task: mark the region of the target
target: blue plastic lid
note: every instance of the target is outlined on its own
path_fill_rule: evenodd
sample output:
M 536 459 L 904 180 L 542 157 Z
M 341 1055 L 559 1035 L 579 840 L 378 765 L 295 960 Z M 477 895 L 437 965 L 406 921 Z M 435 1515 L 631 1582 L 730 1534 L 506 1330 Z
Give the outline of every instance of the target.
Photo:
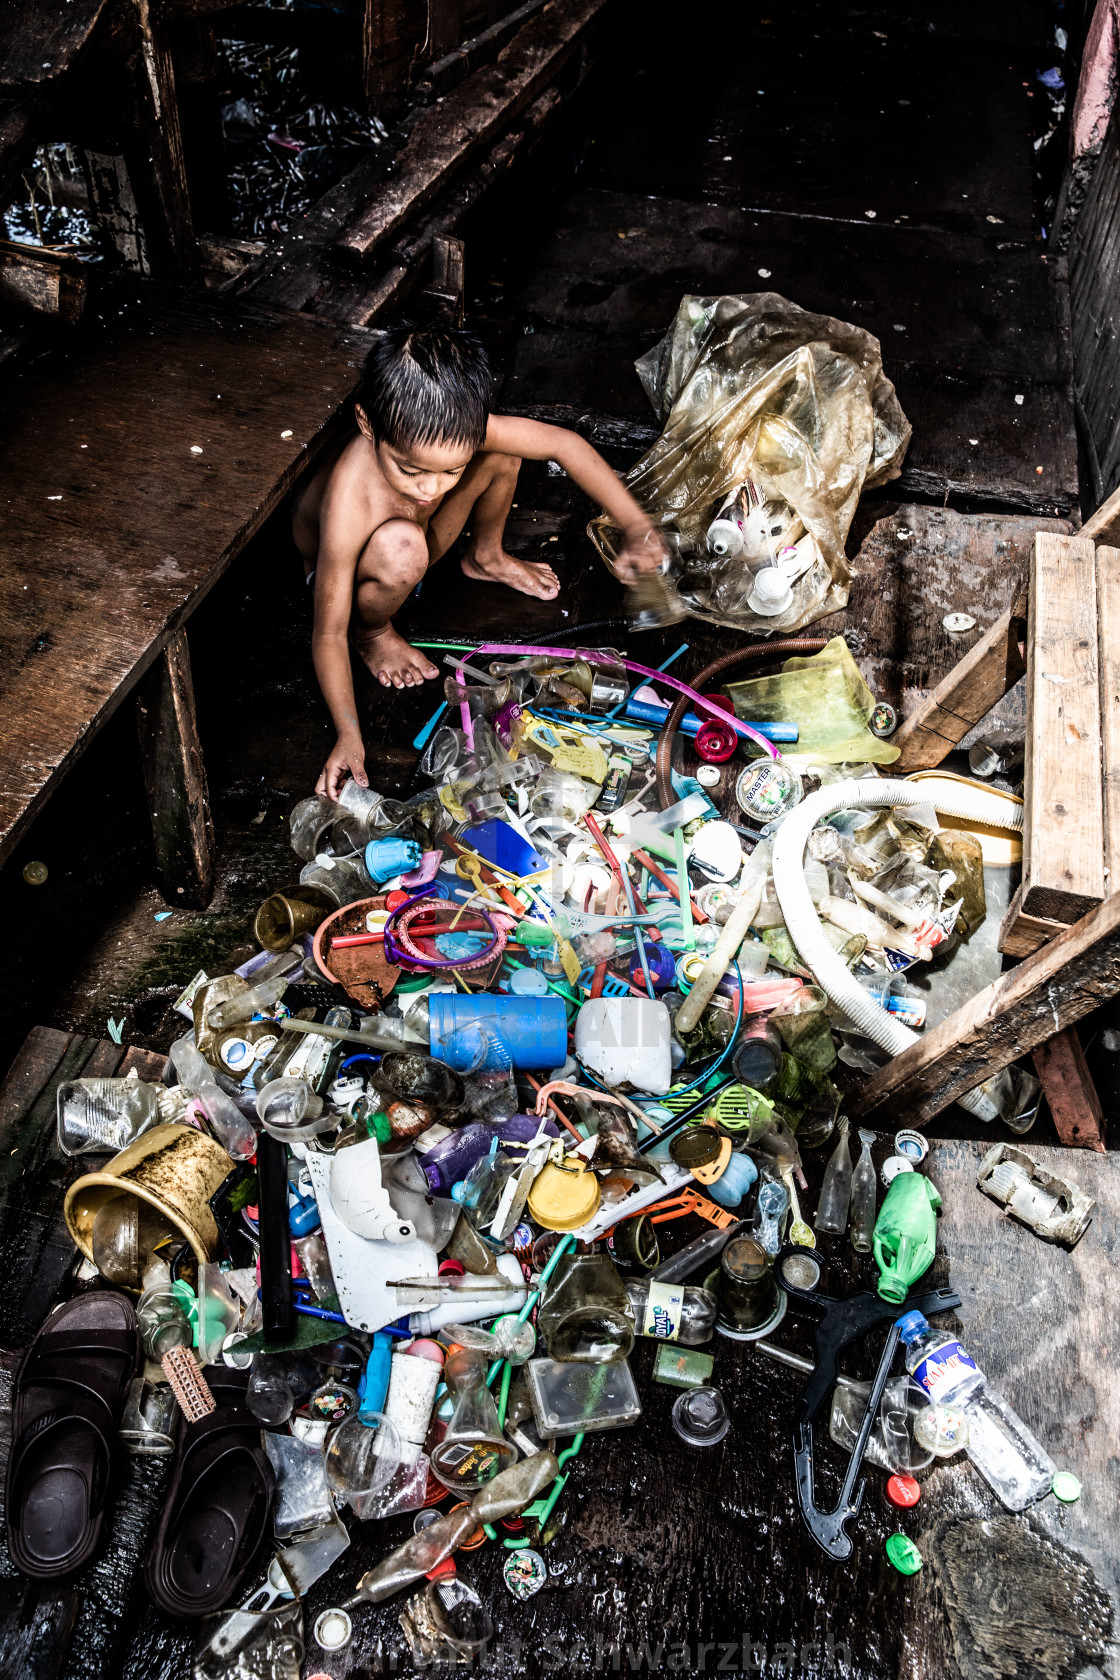
M 911 1311 L 906 1313 L 896 1321 L 903 1342 L 908 1344 L 929 1328 L 928 1321 L 921 1312 Z

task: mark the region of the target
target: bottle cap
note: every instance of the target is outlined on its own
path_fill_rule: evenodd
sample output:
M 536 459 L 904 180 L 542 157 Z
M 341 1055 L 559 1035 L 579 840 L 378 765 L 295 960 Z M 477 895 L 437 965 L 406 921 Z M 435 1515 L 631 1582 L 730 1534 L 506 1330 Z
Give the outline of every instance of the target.
M 911 1311 L 902 1315 L 896 1322 L 902 1341 L 908 1345 L 914 1339 L 929 1328 L 928 1321 L 920 1312 Z
M 918 1164 L 929 1155 L 929 1141 L 921 1132 L 910 1129 L 903 1129 L 896 1133 L 894 1139 L 894 1148 L 897 1155 L 907 1157 Z
M 886 1554 L 891 1565 L 902 1575 L 914 1575 L 923 1568 L 923 1560 L 921 1554 L 914 1542 L 900 1531 L 889 1536 L 885 1544 Z
M 1073 1503 L 1079 1499 L 1082 1491 L 1082 1485 L 1079 1480 L 1072 1472 L 1064 1471 L 1057 1471 L 1052 1480 L 1051 1490 L 1057 1499 L 1065 1503 Z
M 909 1508 L 917 1504 L 921 1496 L 920 1484 L 911 1476 L 903 1474 L 894 1474 L 889 1477 L 886 1486 L 887 1497 L 896 1507 Z
M 900 1155 L 894 1155 L 885 1161 L 880 1171 L 882 1182 L 888 1187 L 900 1173 L 910 1173 L 916 1170 L 914 1161 Z
M 516 1599 L 523 1600 L 535 1595 L 544 1585 L 548 1576 L 546 1563 L 540 1553 L 528 1547 L 522 1547 L 509 1553 L 503 1564 L 503 1579 L 507 1588 Z

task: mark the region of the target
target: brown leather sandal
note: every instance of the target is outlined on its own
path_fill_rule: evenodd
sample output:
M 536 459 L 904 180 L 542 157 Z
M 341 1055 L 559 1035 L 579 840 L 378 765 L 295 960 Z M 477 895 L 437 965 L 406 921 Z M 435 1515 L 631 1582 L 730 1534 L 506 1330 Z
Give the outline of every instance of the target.
M 114 1458 L 120 1449 L 118 1431 L 130 1384 L 139 1367 L 140 1349 L 134 1308 L 122 1294 L 96 1289 L 53 1310 L 29 1346 L 16 1373 L 13 1408 L 13 1444 L 7 1470 L 5 1508 L 8 1547 L 13 1564 L 24 1576 L 51 1581 L 76 1571 L 90 1558 L 100 1539 Z

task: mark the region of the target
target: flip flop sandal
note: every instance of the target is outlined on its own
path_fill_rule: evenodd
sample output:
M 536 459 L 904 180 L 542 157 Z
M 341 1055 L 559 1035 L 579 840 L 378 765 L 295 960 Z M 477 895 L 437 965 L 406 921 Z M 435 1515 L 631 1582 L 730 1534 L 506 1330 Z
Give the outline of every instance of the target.
M 275 1476 L 260 1443 L 260 1426 L 245 1407 L 249 1371 L 213 1365 L 203 1371 L 217 1405 L 215 1410 L 196 1423 L 180 1422 L 177 1458 L 163 1513 L 145 1571 L 146 1584 L 152 1600 L 169 1615 L 197 1618 L 217 1611 L 237 1598 L 271 1537 L 270 1506 Z
M 13 1444 L 7 1471 L 5 1505 L 8 1548 L 15 1569 L 34 1579 L 53 1580 L 74 1572 L 90 1558 L 100 1538 L 114 1455 L 119 1451 L 118 1431 L 130 1384 L 141 1363 L 135 1311 L 123 1294 L 96 1289 L 53 1310 L 25 1352 L 16 1376 L 13 1407 Z

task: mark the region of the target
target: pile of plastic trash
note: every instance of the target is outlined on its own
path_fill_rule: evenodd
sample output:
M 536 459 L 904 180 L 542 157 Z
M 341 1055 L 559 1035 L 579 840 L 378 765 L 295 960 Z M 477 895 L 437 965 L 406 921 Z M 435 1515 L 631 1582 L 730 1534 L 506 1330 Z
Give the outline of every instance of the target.
M 59 1142 L 68 1155 L 119 1152 L 70 1187 L 66 1220 L 93 1276 L 135 1297 L 145 1365 L 129 1390 L 122 1431 L 133 1451 L 172 1455 L 213 1417 L 222 1371 L 261 1430 L 271 1497 L 219 1592 L 223 1615 L 203 1622 L 196 1674 L 278 1673 L 311 1633 L 326 1652 L 346 1646 L 359 1607 L 406 1592 L 400 1620 L 415 1661 L 465 1660 L 485 1647 L 493 1623 L 455 1558 L 484 1535 L 506 1544 L 505 1584 L 520 1599 L 544 1586 L 573 1460 L 589 1434 L 632 1426 L 643 1405 L 628 1359 L 637 1336 L 657 1340 L 654 1380 L 679 1389 L 672 1422 L 683 1443 L 706 1449 L 734 1428 L 706 1344 L 735 1359 L 812 1299 L 821 1271 L 805 1209 L 802 1151 L 832 1145 L 814 1226 L 874 1255 L 879 1286 L 852 1299 L 842 1346 L 878 1323 L 891 1328 L 875 1382 L 855 1384 L 822 1359 L 797 1415 L 798 1495 L 809 1531 L 834 1558 L 850 1553 L 861 1462 L 882 1467 L 900 1513 L 919 1499 L 922 1468 L 964 1450 L 1011 1510 L 1071 1485 L 955 1340 L 924 1317 L 960 1302 L 947 1291 L 914 1292 L 935 1257 L 938 1191 L 922 1170 L 928 1147 L 920 1132 L 899 1132 L 882 1202 L 867 1131 L 853 1163 L 840 1083 L 899 1050 L 921 1025 L 920 997 L 893 989 L 909 971 L 971 936 L 986 915 L 980 840 L 939 813 L 1015 828 L 1017 802 L 959 778 L 887 780 L 890 719 L 840 643 L 710 697 L 611 652 L 483 647 L 454 667 L 421 759 L 420 791 L 404 802 L 347 783 L 338 802 L 308 797 L 290 816 L 299 879 L 260 906 L 257 955 L 229 974 L 195 976 L 178 1004 L 189 1025 L 170 1051 L 177 1084 L 78 1079 L 58 1091 Z M 1018 1150 L 986 1163 L 985 1190 L 1041 1229 L 1060 1198 Z M 653 754 L 669 694 L 689 704 L 681 725 L 699 761 L 661 810 Z M 819 1511 L 812 1490 L 811 1420 L 822 1404 L 851 1464 L 838 1510 Z M 355 1583 L 343 1573 L 348 1527 L 414 1512 L 414 1534 Z M 334 1568 L 340 1604 L 303 1630 L 300 1594 Z M 978 1112 L 1022 1116 L 1025 1076 L 973 1095 Z M 663 1258 L 665 1220 L 697 1214 L 707 1231 Z M 922 1566 L 914 1543 L 900 1531 L 887 1550 L 903 1573 Z M 185 1614 L 187 1588 L 155 1584 L 153 1597 Z M 890 1375 L 900 1338 L 908 1374 Z

